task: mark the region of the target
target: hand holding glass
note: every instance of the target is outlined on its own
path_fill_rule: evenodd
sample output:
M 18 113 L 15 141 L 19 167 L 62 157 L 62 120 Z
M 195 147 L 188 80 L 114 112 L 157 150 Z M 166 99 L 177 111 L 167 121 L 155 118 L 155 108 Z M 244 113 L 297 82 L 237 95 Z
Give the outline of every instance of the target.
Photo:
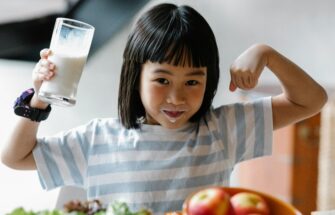
M 39 91 L 39 98 L 48 103 L 63 106 L 71 106 L 75 105 L 78 85 L 89 51 L 93 37 L 94 31 L 94 27 L 88 24 L 75 20 L 64 18 L 57 18 L 53 32 L 50 46 L 51 54 L 47 59 L 51 62 L 56 65 L 55 76 L 50 80 L 43 82 Z

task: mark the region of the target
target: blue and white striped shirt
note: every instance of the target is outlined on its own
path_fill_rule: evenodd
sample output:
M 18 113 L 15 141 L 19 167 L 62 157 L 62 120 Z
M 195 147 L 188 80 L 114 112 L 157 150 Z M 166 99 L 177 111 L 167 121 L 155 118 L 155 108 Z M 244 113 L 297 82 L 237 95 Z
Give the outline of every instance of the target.
M 156 214 L 163 214 L 163 212 L 181 210 L 183 202 L 187 195 L 194 191 L 209 185 L 221 185 L 228 186 L 231 172 L 236 163 L 257 157 L 271 154 L 273 126 L 272 121 L 271 98 L 266 98 L 251 102 L 226 105 L 209 111 L 206 115 L 205 120 L 201 120 L 199 127 L 194 123 L 190 123 L 179 129 L 167 129 L 158 125 L 142 125 L 140 129 L 125 129 L 117 119 L 96 119 L 87 124 L 57 135 L 50 137 L 39 138 L 38 143 L 33 153 L 37 166 L 42 185 L 46 189 L 67 185 L 81 186 L 85 188 L 89 199 L 97 198 L 106 204 L 115 200 L 126 202 L 134 210 L 141 208 L 149 208 Z

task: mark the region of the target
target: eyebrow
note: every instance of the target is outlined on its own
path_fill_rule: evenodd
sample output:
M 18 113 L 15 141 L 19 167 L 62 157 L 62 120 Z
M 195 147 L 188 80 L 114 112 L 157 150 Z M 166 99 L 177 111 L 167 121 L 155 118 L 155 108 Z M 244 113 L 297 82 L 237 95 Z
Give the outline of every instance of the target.
M 187 73 L 186 76 L 206 76 L 206 73 L 202 70 L 194 70 L 192 71 Z M 154 70 L 155 75 L 156 74 L 159 73 L 157 74 L 161 73 L 171 75 L 172 75 L 174 74 L 170 71 L 162 69 L 158 69 Z

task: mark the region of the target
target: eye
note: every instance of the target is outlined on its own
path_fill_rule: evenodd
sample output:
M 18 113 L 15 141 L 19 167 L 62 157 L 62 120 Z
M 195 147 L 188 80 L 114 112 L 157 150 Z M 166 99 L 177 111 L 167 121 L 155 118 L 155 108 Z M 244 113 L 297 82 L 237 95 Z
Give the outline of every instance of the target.
M 169 81 L 167 79 L 163 78 L 159 78 L 155 80 L 157 81 L 157 82 L 161 84 L 165 85 L 169 84 Z
M 186 86 L 187 85 L 193 86 L 198 84 L 200 83 L 196 80 L 190 80 L 186 82 Z

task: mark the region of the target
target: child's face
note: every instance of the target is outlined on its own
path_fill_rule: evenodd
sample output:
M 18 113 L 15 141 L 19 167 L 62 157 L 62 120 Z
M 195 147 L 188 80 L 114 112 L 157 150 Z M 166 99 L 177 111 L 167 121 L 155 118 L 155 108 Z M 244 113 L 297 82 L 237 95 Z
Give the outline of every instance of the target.
M 140 97 L 146 111 L 146 124 L 158 124 L 168 128 L 178 128 L 186 124 L 189 120 L 201 107 L 206 87 L 207 73 L 206 67 L 201 67 L 197 68 L 193 67 L 187 67 L 175 66 L 166 63 L 160 64 L 158 63 L 146 62 L 142 68 L 140 79 Z

